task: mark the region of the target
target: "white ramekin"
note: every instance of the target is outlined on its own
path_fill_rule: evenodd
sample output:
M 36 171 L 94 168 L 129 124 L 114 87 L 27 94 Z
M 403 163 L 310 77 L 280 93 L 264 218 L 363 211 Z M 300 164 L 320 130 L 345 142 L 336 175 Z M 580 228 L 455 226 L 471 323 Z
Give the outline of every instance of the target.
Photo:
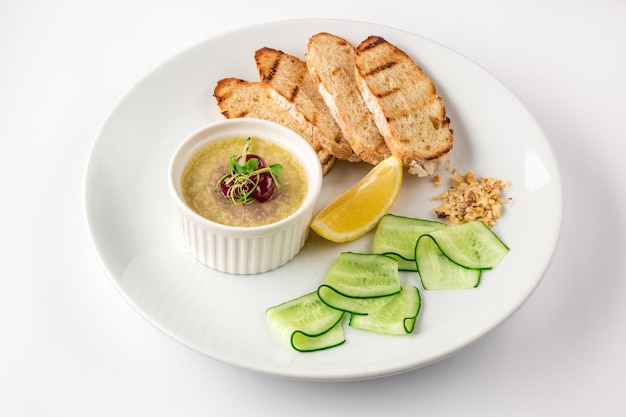
M 288 262 L 301 250 L 308 236 L 312 212 L 322 187 L 322 174 L 321 165 L 317 155 L 307 141 L 293 131 L 276 123 L 250 118 L 227 119 L 210 124 L 196 131 L 183 141 L 174 152 L 169 165 L 169 189 L 177 209 L 179 227 L 183 243 L 194 257 L 209 267 L 223 272 L 235 274 L 254 274 L 270 271 Z M 252 136 L 275 142 L 288 150 L 302 162 L 308 178 L 308 191 L 302 204 L 293 214 L 272 224 L 253 227 L 237 227 L 225 225 L 211 221 L 195 213 L 184 201 L 181 190 L 181 176 L 185 165 L 191 156 L 208 143 L 233 136 Z

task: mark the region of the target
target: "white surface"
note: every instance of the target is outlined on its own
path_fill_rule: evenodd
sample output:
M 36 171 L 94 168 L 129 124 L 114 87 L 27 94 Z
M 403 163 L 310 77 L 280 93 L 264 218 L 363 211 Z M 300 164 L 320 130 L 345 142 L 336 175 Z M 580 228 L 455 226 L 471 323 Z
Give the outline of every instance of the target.
M 220 415 L 310 415 L 326 414 L 330 403 L 337 414 L 379 415 L 386 412 L 431 415 L 583 416 L 588 415 L 617 416 L 626 413 L 625 389 L 626 305 L 624 246 L 626 200 L 622 182 L 626 106 L 625 5 L 624 1 L 459 1 L 422 2 L 407 12 L 405 2 L 389 0 L 382 11 L 380 2 L 317 1 L 314 8 L 289 1 L 263 3 L 240 1 L 217 6 L 199 1 L 155 2 L 142 1 L 74 2 L 4 2 L 0 7 L 0 179 L 3 191 L 0 219 L 3 288 L 0 294 L 0 327 L 3 333 L 0 364 L 0 415 L 206 415 L 221 409 Z M 409 373 L 383 379 L 344 383 L 293 382 L 242 370 L 205 357 L 173 340 L 141 317 L 114 288 L 99 263 L 90 242 L 83 213 L 82 182 L 88 151 L 106 116 L 135 83 L 163 61 L 213 35 L 245 25 L 301 17 L 347 18 L 397 27 L 433 39 L 465 55 L 495 75 L 516 94 L 542 126 L 555 152 L 563 177 L 564 211 L 561 239 L 548 273 L 531 298 L 503 325 L 467 349 L 443 361 Z
M 273 375 L 316 380 L 349 380 L 386 376 L 430 364 L 457 351 L 490 331 L 519 308 L 541 279 L 553 253 L 561 223 L 562 195 L 558 168 L 543 132 L 517 99 L 501 83 L 461 55 L 424 38 L 382 26 L 343 20 L 298 19 L 251 26 L 209 39 L 167 61 L 135 87 L 113 111 L 97 138 L 89 159 L 85 185 L 87 218 L 98 253 L 117 287 L 144 314 L 161 329 L 187 345 L 227 363 Z M 512 183 L 504 195 L 515 199 L 493 229 L 512 249 L 494 271 L 484 272 L 482 283 L 475 291 L 450 292 L 422 291 L 423 307 L 414 335 L 405 338 L 375 336 L 345 328 L 347 343 L 339 348 L 305 356 L 277 343 L 263 315 L 265 309 L 315 290 L 341 251 L 371 253 L 372 233 L 352 242 L 336 245 L 312 234 L 300 255 L 279 269 L 252 277 L 235 277 L 218 273 L 199 265 L 182 247 L 175 225 L 174 205 L 168 195 L 165 174 L 169 158 L 189 132 L 212 121 L 224 120 L 209 93 L 223 74 L 254 79 L 258 77 L 251 58 L 260 46 L 266 45 L 303 56 L 309 36 L 323 30 L 343 36 L 356 44 L 373 32 L 393 41 L 421 63 L 425 70 L 437 76 L 438 91 L 444 95 L 457 143 L 450 155 L 450 163 L 461 170 L 474 169 L 476 174 L 504 178 Z M 443 190 L 434 188 L 430 180 L 407 175 L 391 213 L 435 220 L 431 198 Z M 315 212 L 361 179 L 372 166 L 365 164 L 337 163 L 325 178 Z M 421 286 L 415 273 L 406 273 L 401 276 L 404 283 Z M 289 38 L 276 40 L 275 33 L 289 33 Z M 221 53 L 219 62 L 205 59 Z M 179 118 L 180 109 L 189 116 Z M 442 169 L 444 184 L 449 179 Z M 233 45 L 224 52 L 222 45 Z

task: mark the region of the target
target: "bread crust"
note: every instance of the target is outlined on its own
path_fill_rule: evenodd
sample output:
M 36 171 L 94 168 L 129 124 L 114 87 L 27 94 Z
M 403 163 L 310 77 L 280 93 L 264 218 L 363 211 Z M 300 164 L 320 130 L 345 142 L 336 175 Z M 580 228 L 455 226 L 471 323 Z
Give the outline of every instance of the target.
M 227 118 L 235 118 L 248 117 L 262 119 L 278 123 L 293 130 L 308 141 L 318 156 L 324 174 L 328 173 L 334 164 L 336 159 L 317 139 L 310 129 L 306 129 L 292 116 L 290 112 L 281 106 L 271 95 L 268 87 L 260 82 L 254 82 L 232 77 L 219 80 L 216 84 L 213 94 L 222 113 Z
M 403 51 L 380 36 L 370 36 L 358 45 L 355 60 L 355 76 L 359 90 L 378 127 L 391 153 L 400 157 L 410 173 L 420 176 L 427 176 L 439 169 L 446 160 L 454 142 L 453 131 L 445 111 L 443 100 L 437 93 L 435 86 L 419 65 Z

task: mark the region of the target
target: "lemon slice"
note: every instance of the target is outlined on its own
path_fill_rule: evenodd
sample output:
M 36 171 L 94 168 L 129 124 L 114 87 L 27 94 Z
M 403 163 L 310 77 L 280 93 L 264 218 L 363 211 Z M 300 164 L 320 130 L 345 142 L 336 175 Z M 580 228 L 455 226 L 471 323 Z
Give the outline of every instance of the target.
M 337 197 L 330 203 L 319 211 L 311 222 L 311 228 L 319 235 L 328 240 L 335 242 L 346 242 L 359 238 L 374 228 L 383 216 L 388 213 L 397 198 L 402 184 L 403 166 L 401 160 L 395 156 L 390 156 L 375 166 L 355 185 Z

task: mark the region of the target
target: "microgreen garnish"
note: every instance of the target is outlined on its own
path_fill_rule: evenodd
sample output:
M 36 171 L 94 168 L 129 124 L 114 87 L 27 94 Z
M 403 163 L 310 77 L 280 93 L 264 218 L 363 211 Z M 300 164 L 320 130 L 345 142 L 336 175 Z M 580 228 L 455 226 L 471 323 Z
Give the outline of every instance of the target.
M 280 188 L 280 184 L 278 180 L 284 170 L 282 164 L 273 164 L 268 167 L 260 156 L 249 153 L 252 145 L 252 138 L 248 137 L 242 151 L 241 157 L 234 155 L 230 157 L 228 171 L 216 182 L 215 191 L 221 189 L 224 196 L 234 204 L 250 204 L 256 201 L 262 202 L 266 201 L 270 198 L 274 188 Z

